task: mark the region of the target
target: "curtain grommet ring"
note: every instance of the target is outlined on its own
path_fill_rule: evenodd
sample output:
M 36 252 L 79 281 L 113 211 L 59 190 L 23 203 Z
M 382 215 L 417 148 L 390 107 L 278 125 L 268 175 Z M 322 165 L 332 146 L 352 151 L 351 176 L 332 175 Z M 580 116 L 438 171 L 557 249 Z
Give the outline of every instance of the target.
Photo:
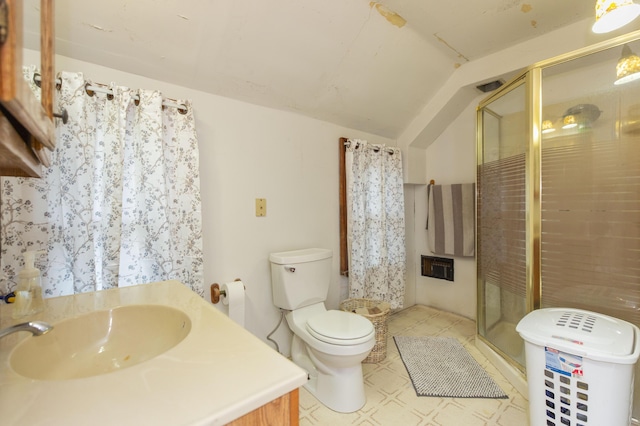
M 85 85 L 85 92 L 86 92 L 88 96 L 93 97 L 95 95 L 95 91 L 94 91 L 89 88 L 91 85 L 91 83 L 87 82 Z
M 36 72 L 33 76 L 33 83 L 39 88 L 41 88 L 41 81 L 42 79 L 41 74 Z M 58 75 L 55 82 L 55 87 L 57 90 L 61 90 L 62 84 L 61 79 Z
M 188 111 L 188 107 L 186 105 L 182 104 L 179 104 L 181 105 L 177 107 L 178 112 L 183 115 L 186 115 Z

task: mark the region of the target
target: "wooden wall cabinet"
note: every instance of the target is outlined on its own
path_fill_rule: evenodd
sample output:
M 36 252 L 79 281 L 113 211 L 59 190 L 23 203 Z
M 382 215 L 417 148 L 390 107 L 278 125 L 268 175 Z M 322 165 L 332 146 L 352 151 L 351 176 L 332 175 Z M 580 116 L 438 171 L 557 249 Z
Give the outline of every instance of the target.
M 14 176 L 41 177 L 42 166 L 49 167 L 49 156 L 47 151 L 55 149 L 55 128 L 53 120 L 54 53 L 53 48 L 53 0 L 41 0 L 41 103 L 37 100 L 22 75 L 22 43 L 23 25 L 22 18 L 23 4 L 22 0 L 0 0 L 0 176 Z

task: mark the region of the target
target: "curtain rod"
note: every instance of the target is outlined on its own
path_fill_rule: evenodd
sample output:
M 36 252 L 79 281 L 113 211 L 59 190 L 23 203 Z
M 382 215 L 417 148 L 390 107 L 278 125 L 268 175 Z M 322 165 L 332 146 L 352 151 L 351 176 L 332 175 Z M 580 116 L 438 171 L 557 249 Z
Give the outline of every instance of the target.
M 94 94 L 89 92 L 98 92 L 113 96 L 113 90 L 109 89 L 107 85 L 96 83 L 91 84 L 87 83 L 85 86 L 85 90 L 90 97 Z M 169 98 L 163 98 L 162 106 L 167 107 L 172 107 L 178 109 L 178 112 L 185 115 L 188 110 L 187 106 L 183 104 L 178 103 L 177 100 Z M 39 87 L 41 87 L 41 77 L 40 73 L 34 73 L 33 82 Z M 56 87 L 59 89 L 62 83 L 61 79 L 57 78 L 55 81 Z M 139 95 L 135 94 L 131 97 L 136 101 L 140 101 Z
M 377 152 L 381 150 L 381 147 L 377 145 L 373 144 L 370 144 L 366 146 L 370 149 L 372 149 Z M 392 148 L 385 148 L 384 151 L 389 153 L 393 155 L 396 151 Z M 344 142 L 344 146 L 349 147 L 350 147 L 351 141 L 347 140 L 348 141 Z M 358 144 L 356 141 L 356 149 Z

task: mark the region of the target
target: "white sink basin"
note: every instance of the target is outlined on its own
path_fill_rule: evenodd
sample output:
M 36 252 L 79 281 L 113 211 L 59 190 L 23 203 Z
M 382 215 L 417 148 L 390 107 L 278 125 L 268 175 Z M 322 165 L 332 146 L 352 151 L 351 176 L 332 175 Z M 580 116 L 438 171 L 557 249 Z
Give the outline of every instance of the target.
M 10 356 L 10 366 L 16 373 L 29 378 L 40 380 L 64 380 L 82 378 L 100 375 L 132 366 L 156 357 L 177 345 L 188 335 L 191 329 L 191 321 L 185 313 L 172 307 L 160 305 L 130 305 L 90 313 L 56 323 L 50 332 L 41 336 L 28 337 L 14 349 Z

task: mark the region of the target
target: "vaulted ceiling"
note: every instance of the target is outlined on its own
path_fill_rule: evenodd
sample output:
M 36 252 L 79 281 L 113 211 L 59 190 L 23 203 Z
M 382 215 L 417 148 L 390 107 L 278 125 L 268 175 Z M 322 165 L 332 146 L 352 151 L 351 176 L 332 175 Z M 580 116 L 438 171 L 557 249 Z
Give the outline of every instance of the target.
M 56 4 L 56 52 L 62 55 L 227 97 L 297 113 L 395 139 L 454 71 L 470 62 L 528 39 L 593 16 L 594 0 L 449 0 L 445 1 L 385 0 L 374 2 L 363 0 L 189 0 L 58 0 Z M 39 0 L 25 0 L 25 45 L 35 49 L 38 45 Z

